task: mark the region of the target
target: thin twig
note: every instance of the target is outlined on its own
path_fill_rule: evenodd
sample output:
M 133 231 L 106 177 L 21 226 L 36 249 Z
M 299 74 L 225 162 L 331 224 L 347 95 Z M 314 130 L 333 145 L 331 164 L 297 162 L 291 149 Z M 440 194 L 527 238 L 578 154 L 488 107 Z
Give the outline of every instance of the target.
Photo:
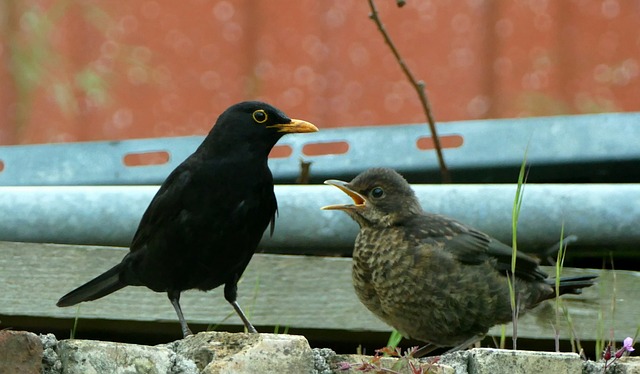
M 424 111 L 431 132 L 435 147 L 443 183 L 451 183 L 451 177 L 448 169 L 445 163 L 442 151 L 442 147 L 436 130 L 435 121 L 433 117 L 431 109 L 425 90 L 425 82 L 416 80 L 413 74 L 404 61 L 381 21 L 374 0 L 368 0 L 371 11 L 370 18 L 375 22 L 385 41 L 391 50 L 401 68 L 412 85 L 415 89 L 418 95 Z M 398 7 L 405 4 L 398 3 Z
M 310 174 L 310 169 L 312 162 L 310 161 L 306 161 L 302 159 L 300 159 L 300 172 L 296 180 L 296 184 L 309 184 Z

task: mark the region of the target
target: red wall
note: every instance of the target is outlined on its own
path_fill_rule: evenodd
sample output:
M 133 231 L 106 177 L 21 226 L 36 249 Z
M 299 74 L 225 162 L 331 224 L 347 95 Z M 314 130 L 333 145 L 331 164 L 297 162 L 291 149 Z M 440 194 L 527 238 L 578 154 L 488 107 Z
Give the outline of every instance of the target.
M 105 1 L 26 0 L 1 2 L 0 13 L 6 15 L 0 24 L 0 145 L 205 134 L 220 112 L 232 103 L 248 99 L 265 100 L 283 109 L 289 116 L 311 121 L 321 128 L 423 122 L 424 118 L 415 92 L 408 83 L 370 18 L 367 1 L 268 0 L 256 1 L 159 0 Z M 434 1 L 410 0 L 400 9 L 393 0 L 376 0 L 381 17 L 414 74 L 426 82 L 437 121 L 640 110 L 640 0 L 503 0 Z

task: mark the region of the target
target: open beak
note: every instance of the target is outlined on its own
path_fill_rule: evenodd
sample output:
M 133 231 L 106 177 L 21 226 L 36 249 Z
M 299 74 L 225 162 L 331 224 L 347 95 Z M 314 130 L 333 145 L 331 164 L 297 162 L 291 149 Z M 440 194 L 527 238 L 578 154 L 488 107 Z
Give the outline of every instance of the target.
M 352 198 L 354 204 L 347 204 L 331 205 L 325 206 L 320 209 L 325 210 L 346 210 L 354 208 L 363 208 L 366 203 L 366 199 L 360 194 L 354 191 L 348 187 L 348 183 L 343 181 L 337 180 L 325 180 L 324 184 L 335 186 L 350 197 Z
M 301 120 L 296 119 L 292 119 L 290 123 L 284 124 L 278 124 L 270 126 L 267 126 L 267 128 L 275 128 L 278 132 L 289 133 L 306 133 L 315 132 L 319 131 L 316 126 L 308 122 Z

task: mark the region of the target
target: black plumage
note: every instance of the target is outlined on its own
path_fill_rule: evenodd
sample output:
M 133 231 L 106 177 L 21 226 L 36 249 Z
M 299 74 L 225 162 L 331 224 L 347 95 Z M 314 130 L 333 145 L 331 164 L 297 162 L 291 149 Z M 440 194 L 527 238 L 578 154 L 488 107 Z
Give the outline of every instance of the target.
M 224 297 L 232 305 L 249 331 L 256 332 L 236 301 L 237 283 L 248 264 L 266 228 L 270 223 L 272 234 L 277 208 L 272 175 L 267 163 L 268 154 L 279 139 L 287 133 L 317 132 L 316 126 L 304 121 L 291 119 L 273 106 L 259 102 L 243 102 L 232 106 L 220 115 L 215 125 L 199 147 L 166 178 L 145 212 L 132 241 L 129 252 L 120 263 L 101 275 L 63 296 L 56 304 L 62 307 L 100 298 L 127 286 L 145 286 L 156 292 L 166 292 L 178 315 L 184 336 L 191 334 L 180 308 L 179 299 L 182 291 L 192 289 L 207 291 L 225 284 Z
M 481 338 L 494 325 L 511 321 L 512 313 L 507 275 L 511 268 L 512 248 L 481 232 L 445 216 L 424 212 L 413 190 L 403 177 L 392 169 L 374 168 L 361 173 L 349 183 L 330 179 L 324 183 L 337 187 L 352 198 L 354 204 L 326 206 L 322 209 L 343 210 L 361 226 L 353 252 L 353 284 L 360 301 L 379 318 L 406 336 L 438 346 L 462 348 Z M 518 251 L 515 282 L 519 310 L 523 312 L 548 299 L 555 297 L 555 281 L 539 268 L 537 260 Z M 594 285 L 595 275 L 561 278 L 559 293 L 580 293 L 582 288 Z

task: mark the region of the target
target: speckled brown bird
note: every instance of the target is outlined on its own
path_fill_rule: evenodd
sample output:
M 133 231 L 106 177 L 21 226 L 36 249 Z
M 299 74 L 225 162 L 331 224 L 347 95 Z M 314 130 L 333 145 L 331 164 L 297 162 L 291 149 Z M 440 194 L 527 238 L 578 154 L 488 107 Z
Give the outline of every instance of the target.
M 483 337 L 492 326 L 512 321 L 509 287 L 506 275 L 511 267 L 512 248 L 479 231 L 445 216 L 424 212 L 413 190 L 403 177 L 392 169 L 374 168 L 363 172 L 350 182 L 331 180 L 324 182 L 338 188 L 352 198 L 354 204 L 326 206 L 322 209 L 344 211 L 360 225 L 360 231 L 355 242 L 352 274 L 355 290 L 361 302 L 380 319 L 395 328 L 404 336 L 429 343 L 433 346 L 464 348 Z M 531 308 L 543 301 L 555 297 L 555 281 L 540 269 L 537 260 L 523 253 L 518 253 L 515 283 L 520 313 Z M 593 285 L 596 276 L 588 276 L 560 279 L 560 294 L 570 293 L 579 294 L 582 288 Z

